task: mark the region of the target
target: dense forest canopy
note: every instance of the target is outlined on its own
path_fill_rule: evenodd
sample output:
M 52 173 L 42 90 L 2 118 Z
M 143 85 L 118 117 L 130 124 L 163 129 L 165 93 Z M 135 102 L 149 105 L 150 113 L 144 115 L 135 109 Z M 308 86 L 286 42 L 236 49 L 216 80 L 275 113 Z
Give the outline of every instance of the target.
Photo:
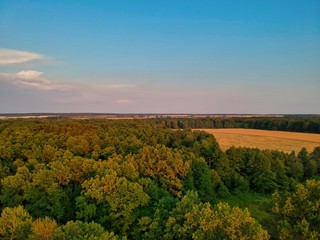
M 201 131 L 192 131 L 188 128 L 217 127 L 247 127 L 293 131 L 320 132 L 319 119 L 183 119 L 127 120 L 105 120 L 101 119 L 77 120 L 60 118 L 39 120 L 0 120 L 0 211 L 0 235 L 2 239 L 270 239 L 318 239 L 320 235 L 320 194 L 320 146 L 309 152 L 302 146 L 301 152 L 288 154 L 277 151 L 232 147 L 223 153 L 213 136 Z M 244 195 L 249 196 L 262 196 L 268 201 L 257 209 L 266 215 L 255 214 L 255 206 L 246 208 L 236 204 L 229 204 L 231 198 Z M 174 130 L 170 128 L 187 128 L 184 130 Z
M 238 117 L 226 118 L 216 117 L 214 118 L 208 117 L 204 118 L 180 118 L 182 119 L 171 118 L 156 120 L 157 123 L 162 123 L 167 127 L 176 129 L 199 128 L 245 128 L 254 129 L 273 130 L 286 131 L 299 132 L 316 133 L 320 133 L 320 117 L 250 117 L 244 118 Z

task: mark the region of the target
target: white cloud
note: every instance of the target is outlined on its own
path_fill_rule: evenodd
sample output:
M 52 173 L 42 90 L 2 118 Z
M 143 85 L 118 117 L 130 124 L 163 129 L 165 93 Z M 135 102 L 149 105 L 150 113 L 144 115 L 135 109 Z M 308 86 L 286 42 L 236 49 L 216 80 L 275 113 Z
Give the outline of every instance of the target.
M 23 63 L 35 60 L 43 59 L 43 56 L 39 54 L 31 52 L 16 50 L 10 49 L 6 49 L 0 48 L 0 65 L 4 65 L 15 64 Z
M 36 79 L 40 77 L 43 73 L 43 72 L 36 71 L 32 70 L 23 70 L 25 71 L 21 71 L 17 73 L 16 72 L 16 76 L 23 79 Z

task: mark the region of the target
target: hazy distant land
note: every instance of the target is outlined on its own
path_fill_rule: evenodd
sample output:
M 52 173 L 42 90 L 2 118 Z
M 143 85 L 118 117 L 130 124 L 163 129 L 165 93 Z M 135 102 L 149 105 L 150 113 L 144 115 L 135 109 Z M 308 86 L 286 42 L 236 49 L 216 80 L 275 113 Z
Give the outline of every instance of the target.
M 196 118 L 219 117 L 227 118 L 242 117 L 240 118 L 247 117 L 291 117 L 289 116 L 296 117 L 320 117 L 320 114 L 277 114 L 225 114 L 221 113 L 215 114 L 201 114 L 179 113 L 0 113 L 0 119 L 31 118 L 50 118 L 63 117 L 80 119 L 95 118 L 120 119 L 134 119 L 157 118 Z

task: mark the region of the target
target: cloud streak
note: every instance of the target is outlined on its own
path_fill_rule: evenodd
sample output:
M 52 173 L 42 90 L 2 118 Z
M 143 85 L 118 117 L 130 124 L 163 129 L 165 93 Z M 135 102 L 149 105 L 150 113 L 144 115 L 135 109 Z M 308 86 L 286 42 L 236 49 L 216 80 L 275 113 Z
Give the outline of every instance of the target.
M 12 49 L 8 49 L 0 48 L 0 65 L 10 65 L 23 63 L 32 61 L 37 60 L 38 60 L 45 58 L 41 55 L 36 53 L 24 51 L 16 50 Z

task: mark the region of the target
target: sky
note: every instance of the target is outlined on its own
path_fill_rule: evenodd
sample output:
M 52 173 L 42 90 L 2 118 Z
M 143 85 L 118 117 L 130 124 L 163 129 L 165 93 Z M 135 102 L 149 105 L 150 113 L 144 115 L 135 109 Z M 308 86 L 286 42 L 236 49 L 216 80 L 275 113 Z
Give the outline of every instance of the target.
M 320 114 L 320 0 L 314 0 L 219 0 L 161 0 L 157 1 L 145 0 L 112 0 L 78 1 L 44 0 L 40 1 L 14 0 L 0 0 L 0 113 L 74 112 L 125 113 L 201 113 L 304 114 Z

